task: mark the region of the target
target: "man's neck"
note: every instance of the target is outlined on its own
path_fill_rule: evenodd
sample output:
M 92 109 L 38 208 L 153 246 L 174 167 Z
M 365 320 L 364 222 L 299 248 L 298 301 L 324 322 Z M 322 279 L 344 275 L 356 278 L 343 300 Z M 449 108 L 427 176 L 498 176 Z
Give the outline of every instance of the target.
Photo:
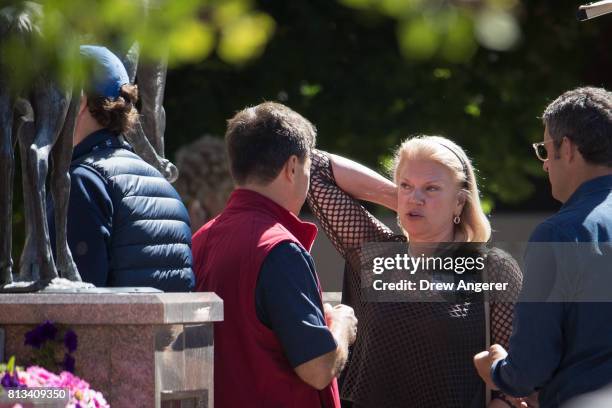
M 82 126 L 75 130 L 73 141 L 73 146 L 76 146 L 89 136 L 91 134 L 99 130 L 105 128 L 100 125 L 96 122 L 97 123 L 93 123 L 86 125 Z
M 279 187 L 273 182 L 267 185 L 262 185 L 254 183 L 247 183 L 243 185 L 237 186 L 240 188 L 256 192 L 266 197 L 292 213 L 297 216 L 297 215 L 289 203 L 289 200 L 286 199 L 286 195 L 281 192 Z
M 581 185 L 589 181 L 599 177 L 612 175 L 612 168 L 605 166 L 593 166 L 589 165 L 584 167 L 581 171 L 577 171 L 572 178 L 570 182 L 573 187 L 567 197 L 563 202 L 566 202 L 575 192 Z

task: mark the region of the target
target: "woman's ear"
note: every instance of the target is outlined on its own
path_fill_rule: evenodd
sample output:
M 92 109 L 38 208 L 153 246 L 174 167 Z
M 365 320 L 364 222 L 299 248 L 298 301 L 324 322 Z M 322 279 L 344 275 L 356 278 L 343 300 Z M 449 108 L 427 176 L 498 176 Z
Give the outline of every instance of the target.
M 464 208 L 467 201 L 467 197 L 466 194 L 467 194 L 464 190 L 460 190 L 457 196 L 457 203 L 456 208 L 457 210 L 456 215 L 458 215 L 462 214 Z

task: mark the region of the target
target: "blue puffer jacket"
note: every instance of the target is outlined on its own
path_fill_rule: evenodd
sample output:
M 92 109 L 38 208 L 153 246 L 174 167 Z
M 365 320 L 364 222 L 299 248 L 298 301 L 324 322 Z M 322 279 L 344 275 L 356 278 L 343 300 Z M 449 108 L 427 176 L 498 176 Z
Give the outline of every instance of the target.
M 96 173 L 105 184 L 105 193 L 109 195 L 112 221 L 106 243 L 108 254 L 108 274 L 106 286 L 150 286 L 166 291 L 188 291 L 193 289 L 195 281 L 192 269 L 191 240 L 191 233 L 187 211 L 175 189 L 169 184 L 157 170 L 145 162 L 137 155 L 119 138 L 106 134 L 94 134 L 86 139 L 97 139 L 94 147 L 71 162 L 71 173 L 80 168 Z M 71 229 L 69 220 L 69 239 Z

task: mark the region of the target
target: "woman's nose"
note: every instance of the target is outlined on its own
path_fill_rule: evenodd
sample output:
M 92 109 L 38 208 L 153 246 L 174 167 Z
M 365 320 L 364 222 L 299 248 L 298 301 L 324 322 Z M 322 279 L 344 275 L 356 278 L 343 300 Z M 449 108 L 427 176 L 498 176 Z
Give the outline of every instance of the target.
M 416 189 L 414 189 L 409 195 L 409 201 L 414 204 L 423 205 L 425 201 L 424 199 L 424 195 L 420 190 Z

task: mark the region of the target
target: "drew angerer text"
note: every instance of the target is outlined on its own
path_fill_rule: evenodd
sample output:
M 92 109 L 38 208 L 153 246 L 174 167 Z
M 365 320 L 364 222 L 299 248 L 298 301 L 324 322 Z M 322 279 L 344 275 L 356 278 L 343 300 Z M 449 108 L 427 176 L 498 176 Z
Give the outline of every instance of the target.
M 488 283 L 480 282 L 475 282 L 460 280 L 457 282 L 433 282 L 429 280 L 422 279 L 417 281 L 409 280 L 401 280 L 397 282 L 385 282 L 381 280 L 375 280 L 373 283 L 374 290 L 381 291 L 469 291 L 473 292 L 494 291 L 503 291 L 507 290 L 508 283 L 492 282 Z

